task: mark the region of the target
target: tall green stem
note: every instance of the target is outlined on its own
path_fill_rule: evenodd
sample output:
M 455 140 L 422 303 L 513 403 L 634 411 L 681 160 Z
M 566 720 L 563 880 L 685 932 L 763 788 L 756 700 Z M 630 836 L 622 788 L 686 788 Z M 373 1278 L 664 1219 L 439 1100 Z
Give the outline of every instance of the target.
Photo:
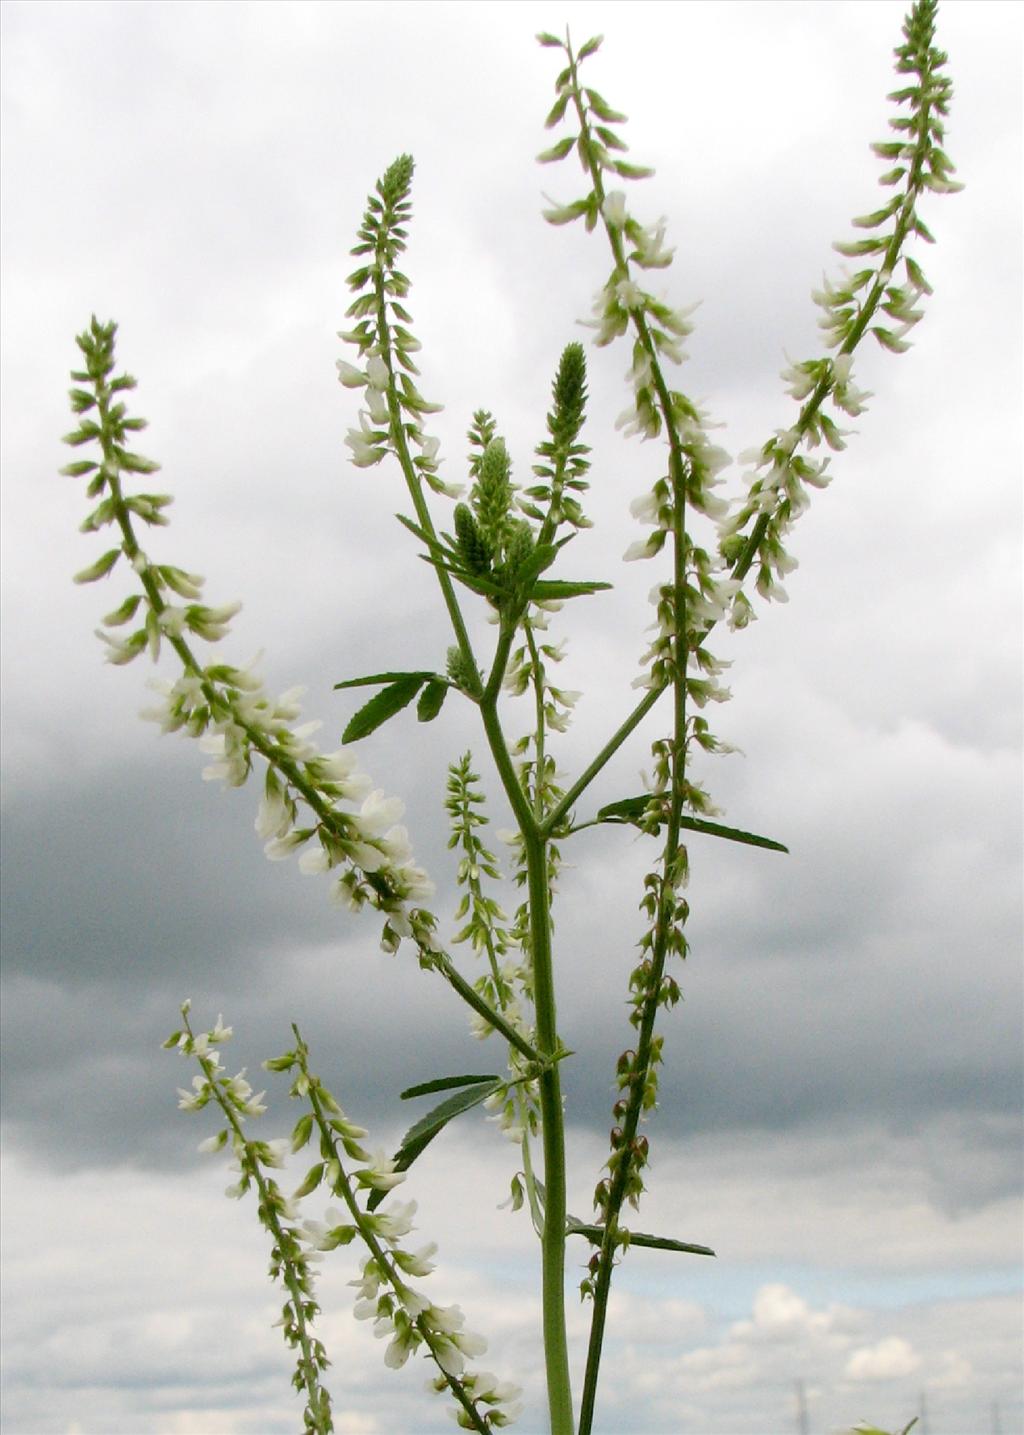
M 553 1063 L 543 1071 L 538 1081 L 542 1131 L 545 1191 L 542 1255 L 543 1329 L 551 1435 L 573 1435 L 574 1428 L 565 1318 L 566 1187 L 564 1125 L 558 1063 Z M 524 832 L 528 876 L 532 957 L 538 1047 L 543 1056 L 552 1059 L 558 1048 L 547 869 L 547 841 L 535 832 Z
M 558 1064 L 554 1059 L 559 1051 L 551 937 L 547 839 L 542 833 L 511 761 L 497 712 L 500 664 L 496 663 L 479 707 L 495 764 L 522 835 L 527 866 L 537 1050 L 548 1063 L 538 1078 L 545 1188 L 544 1218 L 542 1232 L 542 1320 L 551 1435 L 575 1435 L 565 1315 L 566 1184 L 564 1123 Z M 498 643 L 499 654 L 508 650 L 505 628 Z

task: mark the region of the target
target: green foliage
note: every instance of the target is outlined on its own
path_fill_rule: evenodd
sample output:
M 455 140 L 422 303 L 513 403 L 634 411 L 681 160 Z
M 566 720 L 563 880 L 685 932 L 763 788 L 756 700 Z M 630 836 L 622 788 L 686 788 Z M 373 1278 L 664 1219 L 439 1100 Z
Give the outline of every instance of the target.
M 458 1085 L 461 1089 L 434 1108 L 412 1126 L 405 1134 L 393 1160 L 394 1171 L 405 1172 L 451 1120 L 483 1103 L 502 1086 L 499 1077 L 470 1078 L 446 1078 L 437 1083 L 428 1083 L 402 1093 L 403 1099 L 430 1091 Z M 372 1211 L 383 1201 L 386 1191 L 374 1191 L 368 1200 L 367 1209 Z
M 417 695 L 430 674 L 424 673 L 412 673 L 399 676 L 366 704 L 351 718 L 342 735 L 342 744 L 349 744 L 367 736 L 409 704 Z
M 602 823 L 625 823 L 637 826 L 643 830 L 656 832 L 665 820 L 664 799 L 652 794 L 642 794 L 635 797 L 618 800 L 599 809 L 596 820 Z M 743 844 L 788 853 L 789 849 L 777 841 L 742 830 L 705 820 L 681 815 L 677 820 L 682 828 Z

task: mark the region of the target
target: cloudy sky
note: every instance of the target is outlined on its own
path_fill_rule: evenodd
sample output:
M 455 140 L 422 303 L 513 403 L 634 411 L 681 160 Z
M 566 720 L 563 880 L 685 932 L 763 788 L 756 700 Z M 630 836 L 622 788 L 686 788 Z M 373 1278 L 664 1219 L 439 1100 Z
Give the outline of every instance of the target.
M 607 36 L 590 78 L 629 117 L 633 157 L 658 169 L 630 198 L 644 222 L 667 214 L 677 259 L 665 278 L 674 304 L 703 300 L 682 382 L 725 425 L 719 440 L 735 455 L 794 418 L 777 371 L 820 352 L 809 290 L 840 264 L 829 245 L 879 199 L 868 141 L 884 138 L 900 4 L 704 4 L 8 3 L 3 28 L 5 1407 L 10 1435 L 276 1435 L 299 1427 L 255 1214 L 222 1199 L 226 1173 L 194 1149 L 210 1127 L 175 1108 L 185 1064 L 158 1049 L 186 995 L 204 1024 L 222 1011 L 238 1032 L 229 1056 L 252 1070 L 302 1026 L 322 1075 L 377 1144 L 391 1146 L 409 1119 L 396 1094 L 412 1081 L 490 1063 L 445 987 L 378 949 L 376 923 L 337 912 L 315 880 L 266 861 L 251 827 L 257 796 L 200 782 L 201 753 L 139 721 L 151 671 L 105 666 L 92 628 L 124 596 L 121 576 L 84 591 L 68 581 L 99 549 L 76 531 L 86 509 L 81 483 L 60 477 L 74 336 L 94 313 L 119 320 L 119 361 L 141 379 L 134 401 L 176 507 L 150 551 L 206 577 L 211 602 L 245 601 L 224 657 L 260 663 L 272 692 L 302 682 L 329 751 L 355 706 L 333 683 L 375 668 L 436 666 L 449 640 L 430 572 L 392 516 L 404 503 L 395 472 L 352 470 L 342 441 L 357 404 L 335 381 L 352 240 L 371 184 L 398 152 L 417 157 L 410 299 L 448 478 L 460 480 L 472 410 L 492 408 L 525 478 L 558 356 L 607 273 L 598 238 L 542 224 L 542 195 L 575 198 L 577 173 L 536 167 L 556 64 L 531 38 L 540 27 Z M 939 242 L 919 255 L 936 293 L 905 357 L 865 348 L 856 375 L 876 395 L 795 537 L 791 600 L 718 649 L 736 662 L 717 730 L 742 750 L 703 773 L 729 819 L 787 842 L 790 857 L 694 840 L 687 998 L 671 1017 L 644 1228 L 713 1245 L 716 1262 L 633 1252 L 618 1279 L 600 1430 L 606 1435 L 783 1435 L 799 1430 L 797 1382 L 813 1435 L 869 1418 L 947 1435 L 1024 1429 L 1020 1392 L 1020 7 L 944 0 L 939 23 L 956 87 L 947 146 L 968 188 L 923 210 Z M 574 1209 L 583 1216 L 602 1159 L 648 848 L 621 829 L 582 833 L 567 853 L 557 955 Z M 459 1301 L 492 1343 L 487 1364 L 527 1387 L 523 1435 L 539 1435 L 537 1256 L 525 1218 L 500 1211 L 516 1155 L 493 1128 L 470 1118 L 439 1140 L 404 1189 L 442 1253 L 433 1298 Z M 565 686 L 586 691 L 557 757 L 576 774 L 631 706 L 653 568 L 618 562 L 637 530 L 627 507 L 659 471 L 659 454 L 615 433 L 626 351 L 590 351 L 593 531 L 575 546 L 573 572 L 617 585 L 562 614 Z M 411 1435 L 450 1427 L 412 1364 L 396 1377 L 350 1309 L 354 1257 L 342 1251 L 321 1287 L 339 1432 Z M 384 789 L 401 794 L 442 914 L 454 906 L 441 803 L 446 763 L 482 739 L 452 702 L 430 730 L 399 720 L 363 743 L 362 762 Z M 595 786 L 593 804 L 637 791 L 657 714 Z M 262 1124 L 270 1137 L 291 1126 L 282 1086 Z

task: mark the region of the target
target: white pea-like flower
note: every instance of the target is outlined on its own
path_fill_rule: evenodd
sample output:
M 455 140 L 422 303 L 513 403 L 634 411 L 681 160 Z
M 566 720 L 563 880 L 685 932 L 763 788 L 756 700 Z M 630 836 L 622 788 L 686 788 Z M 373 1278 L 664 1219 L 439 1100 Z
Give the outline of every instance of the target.
M 396 1313 L 394 1335 L 385 1352 L 384 1363 L 389 1369 L 398 1369 L 404 1366 L 409 1356 L 423 1340 L 413 1323 L 407 1318 L 402 1320 L 399 1313 Z
M 382 837 L 388 830 L 400 821 L 405 811 L 404 804 L 398 797 L 386 797 L 382 789 L 375 789 L 363 800 L 357 820 L 358 825 L 365 837 L 372 838 Z
M 655 492 L 651 491 L 636 498 L 630 504 L 629 511 L 636 520 L 645 524 L 656 525 L 659 521 L 660 500 Z
M 631 310 L 642 310 L 645 306 L 646 296 L 643 290 L 632 280 L 626 277 L 615 284 L 615 293 L 619 303 L 625 308 Z
M 388 386 L 391 376 L 389 368 L 383 358 L 378 355 L 372 355 L 367 361 L 367 380 L 370 388 L 383 392 Z
M 338 359 L 336 363 L 340 383 L 344 386 L 350 388 L 364 388 L 368 382 L 367 374 L 347 361 Z
M 288 803 L 283 793 L 275 788 L 261 796 L 259 808 L 254 824 L 257 834 L 264 839 L 285 837 L 290 828 L 292 819 Z
M 261 1157 L 261 1163 L 265 1166 L 283 1170 L 286 1156 L 291 1152 L 291 1141 L 286 1138 L 276 1138 L 262 1144 Z
M 382 426 L 388 425 L 390 418 L 390 411 L 385 393 L 373 387 L 367 389 L 365 395 L 369 416 L 373 423 Z
M 204 1076 L 197 1075 L 192 1078 L 192 1092 L 178 1087 L 179 1102 L 178 1106 L 180 1110 L 199 1110 L 209 1101 L 209 1093 L 208 1084 Z
M 314 875 L 329 871 L 331 864 L 330 858 L 324 847 L 320 846 L 315 848 L 310 848 L 300 856 L 298 863 L 299 869 L 304 875 Z
M 360 429 L 348 429 L 345 442 L 351 451 L 353 464 L 357 467 L 368 467 L 376 465 L 386 456 L 387 450 L 381 443 L 376 433 L 370 428 L 367 414 L 363 411 L 359 411 Z
M 608 192 L 602 204 L 602 214 L 608 225 L 614 229 L 620 229 L 624 227 L 628 217 L 625 192 L 619 190 Z
M 399 1240 L 413 1229 L 412 1219 L 417 1209 L 416 1201 L 405 1203 L 397 1202 L 385 1211 L 379 1211 L 365 1218 L 372 1224 L 377 1234 L 390 1243 Z
M 377 1150 L 372 1156 L 370 1165 L 356 1172 L 356 1179 L 360 1185 L 383 1191 L 391 1190 L 406 1179 L 405 1173 L 396 1170 L 394 1160 L 388 1157 L 383 1150 Z
M 291 832 L 268 841 L 264 847 L 264 853 L 268 860 L 273 861 L 287 860 L 298 846 L 306 840 L 305 836 L 298 832 Z
M 394 1251 L 394 1261 L 404 1273 L 411 1276 L 422 1278 L 427 1276 L 435 1270 L 436 1266 L 430 1258 L 437 1253 L 438 1248 L 436 1242 L 431 1242 L 412 1253 L 399 1250 Z
M 648 559 L 657 555 L 662 546 L 660 528 L 648 538 L 636 540 L 628 546 L 623 555 L 623 561 L 627 562 Z

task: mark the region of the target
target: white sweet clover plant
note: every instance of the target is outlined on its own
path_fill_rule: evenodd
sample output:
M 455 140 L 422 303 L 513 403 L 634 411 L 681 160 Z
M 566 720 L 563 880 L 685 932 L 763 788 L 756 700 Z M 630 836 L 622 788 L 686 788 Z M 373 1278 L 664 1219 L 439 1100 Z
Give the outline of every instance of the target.
M 413 514 L 403 518 L 434 568 L 453 633 L 444 671 L 381 672 L 336 684 L 377 690 L 349 721 L 337 750 L 322 754 L 311 739 L 320 724 L 300 721 L 299 688 L 274 698 L 253 670 L 206 660 L 197 644 L 221 641 L 239 605 L 208 607 L 201 577 L 146 555 L 137 533 L 167 523 L 168 494 L 129 491 L 128 484 L 158 469 L 128 446 L 145 421 L 128 415 L 124 397 L 136 380 L 115 372 L 115 324 L 93 321 L 77 341 L 84 359 L 70 396 L 79 424 L 65 442 L 99 449 L 61 472 L 87 478 L 87 533 L 112 528 L 117 541 L 75 578 L 90 583 L 128 566 L 135 586 L 98 631 L 115 665 L 170 649 L 180 670 L 148 717 L 197 739 L 211 760 L 202 777 L 240 787 L 258 770 L 263 789 L 255 825 L 271 861 L 296 856 L 303 872 L 327 875 L 332 898 L 346 908 L 378 911 L 386 953 L 406 946 L 470 1007 L 473 1033 L 505 1044 L 504 1073 L 438 1077 L 402 1093 L 404 1099 L 446 1092 L 442 1101 L 412 1126 L 394 1156 L 366 1151 L 364 1135 L 311 1070 L 304 1040 L 265 1067 L 291 1076 L 290 1095 L 304 1107 L 289 1141 L 251 1141 L 244 1123 L 265 1110 L 242 1073 L 228 1077 L 217 1053 L 232 1029 L 192 1030 L 188 1010 L 166 1044 L 200 1065 L 181 1107 L 219 1107 L 223 1125 L 199 1149 L 233 1151 L 238 1176 L 228 1195 L 257 1191 L 259 1218 L 272 1242 L 271 1273 L 287 1293 L 279 1323 L 298 1358 L 293 1382 L 303 1398 L 306 1432 L 333 1430 L 324 1348 L 316 1336 L 315 1264 L 341 1245 L 363 1248 L 354 1314 L 372 1322 L 390 1368 L 421 1354 L 460 1427 L 486 1432 L 509 1425 L 520 1411 L 518 1387 L 472 1366 L 486 1342 L 466 1330 L 460 1308 L 435 1305 L 418 1284 L 432 1272 L 435 1245 L 407 1249 L 416 1203 L 387 1199 L 434 1137 L 456 1117 L 482 1104 L 520 1151 L 510 1204 L 528 1209 L 541 1246 L 542 1343 L 550 1428 L 555 1435 L 590 1435 L 613 1270 L 630 1245 L 712 1256 L 707 1246 L 631 1230 L 623 1210 L 640 1205 L 649 1150 L 643 1124 L 657 1104 L 661 1014 L 681 996 L 670 962 L 686 957 L 688 833 L 785 851 L 779 842 L 719 822 L 710 796 L 690 772 L 695 753 L 725 751 L 704 713 L 730 695 L 708 641 L 719 622 L 741 630 L 754 618 L 756 599 L 784 600 L 791 526 L 832 475 L 819 447 L 842 450 L 845 419 L 863 412 L 867 397 L 853 382 L 853 354 L 868 333 L 889 351 L 903 352 L 930 286 L 906 243 L 932 238 L 917 210 L 924 193 L 959 189 L 941 146 L 951 87 L 933 39 L 937 0 L 915 0 L 896 53 L 894 137 L 872 147 L 886 163 L 887 203 L 853 222 L 868 236 L 835 247 L 862 266 L 815 291 L 827 353 L 789 365 L 783 376 L 797 416 L 749 454 L 744 494 L 730 506 L 720 491 L 729 456 L 710 439 L 711 419 L 672 383 L 693 321 L 649 286 L 672 262 L 664 220 L 641 224 L 620 185 L 652 173 L 626 160 L 621 116 L 580 75 L 601 42 L 537 37 L 565 57 L 547 126 L 569 128 L 540 158 L 545 164 L 578 155 L 586 192 L 544 211 L 555 226 L 579 221 L 605 235 L 611 267 L 594 303 L 595 345 L 629 344 L 629 403 L 618 426 L 664 446 L 665 471 L 631 509 L 649 532 L 627 548 L 626 560 L 666 559 L 651 595 L 655 622 L 635 685 L 643 695 L 585 769 L 568 782 L 551 751 L 579 696 L 551 680 L 566 648 L 548 629 L 565 604 L 611 586 L 556 576 L 559 551 L 591 525 L 584 511 L 590 449 L 581 441 L 587 394 L 584 346 L 570 342 L 558 363 L 547 427 L 528 486 L 516 487 L 510 453 L 489 410 L 473 413 L 467 494 L 439 529 L 431 502 L 462 496 L 440 476 L 439 442 L 425 424 L 438 407 L 420 394 L 406 276 L 398 268 L 411 215 L 412 158 L 400 156 L 374 187 L 359 231 L 345 339 L 355 360 L 338 361 L 340 383 L 362 395 L 357 424 L 347 434 L 352 463 L 366 469 L 388 460 L 402 473 Z M 570 1056 L 557 1035 L 552 916 L 563 846 L 593 823 L 631 824 L 660 843 L 643 886 L 644 930 L 628 988 L 632 1042 L 618 1059 L 609 1156 L 595 1188 L 592 1222 L 568 1214 L 559 1063 Z M 484 800 L 471 753 L 450 765 L 446 801 L 461 898 L 448 944 L 427 902 L 435 888 L 414 856 L 401 805 L 360 770 L 351 746 L 415 701 L 419 720 L 433 721 L 451 694 L 477 707 L 487 748 L 514 818 L 512 879 L 522 898 L 514 912 L 502 907 L 500 862 L 483 840 Z M 661 698 L 668 722 L 653 746 L 649 788 L 577 819 L 578 800 Z M 591 1327 L 578 1418 L 570 1382 L 565 1306 L 565 1248 L 570 1236 L 593 1248 L 580 1291 L 591 1307 Z M 312 1143 L 316 1157 L 297 1189 L 285 1196 L 272 1173 Z M 496 630 L 481 663 L 462 604 L 483 604 Z M 525 699 L 526 733 L 510 740 L 501 696 Z M 464 976 L 447 948 L 462 945 L 483 963 L 475 979 Z M 336 1202 L 314 1220 L 299 1210 L 317 1192 Z

